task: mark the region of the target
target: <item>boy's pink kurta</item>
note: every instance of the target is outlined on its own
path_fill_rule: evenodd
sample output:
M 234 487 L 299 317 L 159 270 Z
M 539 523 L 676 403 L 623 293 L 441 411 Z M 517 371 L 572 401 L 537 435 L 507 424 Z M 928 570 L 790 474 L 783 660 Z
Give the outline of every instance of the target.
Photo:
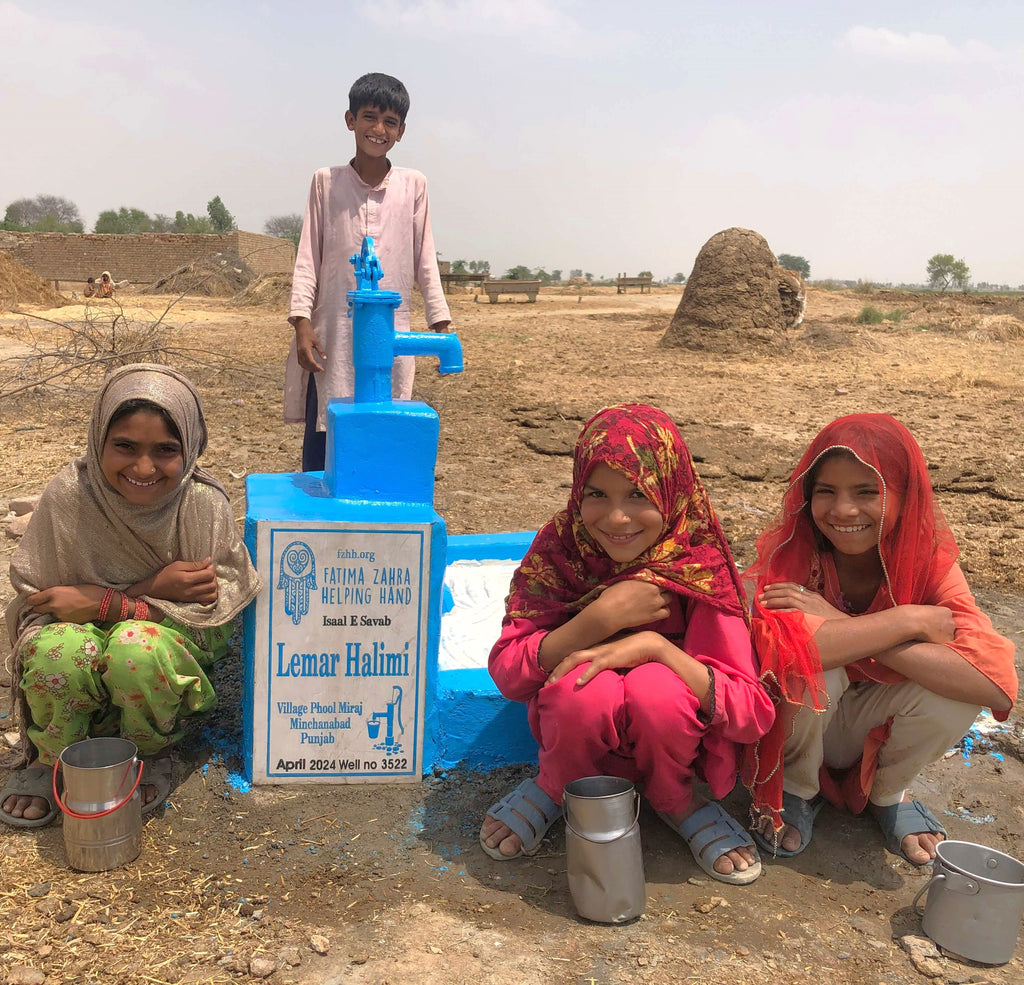
M 694 765 L 717 799 L 726 795 L 736 782 L 741 744 L 754 742 L 769 729 L 774 716 L 774 705 L 757 680 L 757 670 L 745 621 L 701 602 L 690 603 L 687 614 L 676 597 L 668 620 L 635 630 L 652 629 L 674 639 L 683 650 L 714 670 L 714 714 L 705 722 L 694 713 L 698 703 L 684 682 L 661 665 L 645 664 L 623 673 L 607 669 L 582 688 L 572 686 L 582 667 L 555 685 L 557 695 L 544 688 L 545 716 L 564 716 L 565 740 L 557 750 L 547 748 L 547 738 L 560 732 L 542 723 L 538 708 L 547 674 L 540 666 L 537 653 L 545 632 L 527 618 L 505 618 L 502 634 L 489 656 L 489 672 L 504 697 L 527 703 L 530 727 L 539 744 L 540 785 L 553 800 L 560 801 L 563 784 L 584 775 L 609 771 L 646 782 L 648 797 L 658 810 L 674 812 L 687 805 Z M 647 737 L 630 729 L 630 701 L 658 704 L 661 734 Z M 631 682 L 631 692 L 611 691 L 600 686 L 601 680 Z M 575 761 L 598 752 L 600 759 L 586 764 Z M 647 739 L 647 750 L 632 748 L 633 741 Z M 647 758 L 643 769 L 637 769 L 639 756 Z M 650 722 L 641 731 L 650 731 Z
M 316 171 L 313 177 L 295 264 L 289 317 L 307 317 L 326 355 L 324 371 L 317 375 L 318 430 L 326 429 L 326 402 L 332 397 L 351 396 L 354 391 L 351 326 L 347 310 L 347 292 L 356 288 L 351 256 L 359 252 L 364 235 L 371 237 L 384 274 L 380 289 L 400 292 L 403 300 L 395 315 L 396 330 L 410 330 L 410 300 L 414 284 L 418 284 L 424 299 L 427 325 L 451 319 L 439 276 L 429 218 L 426 178 L 418 171 L 393 166 L 378 186 L 365 184 L 350 164 Z M 293 337 L 286 366 L 284 394 L 284 419 L 289 422 L 304 421 L 307 373 L 299 366 Z M 393 372 L 393 395 L 400 399 L 410 399 L 415 366 L 414 357 L 398 357 Z

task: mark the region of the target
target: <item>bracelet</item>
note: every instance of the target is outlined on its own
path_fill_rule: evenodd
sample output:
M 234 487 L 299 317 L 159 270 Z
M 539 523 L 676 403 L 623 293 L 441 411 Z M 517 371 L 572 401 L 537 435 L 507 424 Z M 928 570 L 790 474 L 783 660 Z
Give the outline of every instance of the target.
M 128 619 L 129 613 L 129 605 L 128 596 L 123 593 L 119 593 L 121 598 L 119 621 L 123 622 Z
M 104 593 L 97 614 L 97 621 L 102 622 L 106 621 L 112 600 L 115 593 L 115 589 L 107 588 Z
M 141 598 L 138 598 L 133 601 L 135 602 L 133 619 L 147 622 L 149 615 L 149 608 L 147 603 Z

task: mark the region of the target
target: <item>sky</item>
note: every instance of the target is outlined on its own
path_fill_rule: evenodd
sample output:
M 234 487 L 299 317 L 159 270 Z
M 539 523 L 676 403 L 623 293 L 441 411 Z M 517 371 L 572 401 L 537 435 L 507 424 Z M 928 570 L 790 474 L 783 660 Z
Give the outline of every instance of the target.
M 606 276 L 650 270 L 659 278 L 690 272 L 701 245 L 718 231 L 736 225 L 760 232 L 775 252 L 804 256 L 814 278 L 923 283 L 928 257 L 945 252 L 967 261 L 975 283 L 1024 284 L 1024 126 L 1024 4 L 1017 2 L 764 2 L 723 0 L 713 3 L 588 0 L 391 0 L 275 3 L 232 0 L 163 3 L 0 0 L 0 210 L 17 198 L 56 194 L 77 203 L 88 232 L 102 210 L 130 206 L 152 213 L 205 212 L 206 202 L 218 194 L 243 229 L 260 232 L 269 216 L 303 212 L 313 171 L 350 160 L 354 146 L 343 120 L 350 83 L 367 71 L 400 77 L 412 95 L 406 133 L 390 158 L 427 174 L 434 238 L 442 259 L 487 259 L 496 274 L 517 265 Z

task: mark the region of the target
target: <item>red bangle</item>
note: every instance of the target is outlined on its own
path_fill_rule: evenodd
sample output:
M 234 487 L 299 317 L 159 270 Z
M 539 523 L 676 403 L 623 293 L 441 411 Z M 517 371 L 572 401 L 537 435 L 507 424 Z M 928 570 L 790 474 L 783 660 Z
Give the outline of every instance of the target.
M 129 603 L 128 596 L 123 593 L 119 593 L 121 598 L 119 621 L 123 622 L 128 619 L 129 613 Z
M 115 593 L 115 589 L 109 588 L 104 592 L 97 614 L 97 621 L 100 622 L 106 621 L 112 600 Z
M 136 620 L 147 621 L 149 616 L 149 609 L 148 604 L 142 599 L 138 598 L 134 600 L 134 613 L 133 618 Z

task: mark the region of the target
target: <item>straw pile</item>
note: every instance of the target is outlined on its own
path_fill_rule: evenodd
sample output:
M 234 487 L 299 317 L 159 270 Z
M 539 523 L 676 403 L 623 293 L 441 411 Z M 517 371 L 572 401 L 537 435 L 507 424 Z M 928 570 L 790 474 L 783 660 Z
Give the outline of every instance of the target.
M 292 287 L 292 278 L 290 274 L 279 273 L 259 276 L 234 296 L 230 302 L 233 306 L 244 307 L 252 306 L 278 309 L 287 311 L 289 305 Z
M 0 251 L 0 309 L 15 309 L 21 304 L 43 305 L 49 308 L 58 307 L 69 302 L 42 279 L 1 249 Z
M 239 255 L 224 251 L 191 261 L 166 275 L 144 290 L 144 293 L 165 294 L 183 294 L 213 297 L 231 297 L 249 285 L 257 277 L 255 272 Z

